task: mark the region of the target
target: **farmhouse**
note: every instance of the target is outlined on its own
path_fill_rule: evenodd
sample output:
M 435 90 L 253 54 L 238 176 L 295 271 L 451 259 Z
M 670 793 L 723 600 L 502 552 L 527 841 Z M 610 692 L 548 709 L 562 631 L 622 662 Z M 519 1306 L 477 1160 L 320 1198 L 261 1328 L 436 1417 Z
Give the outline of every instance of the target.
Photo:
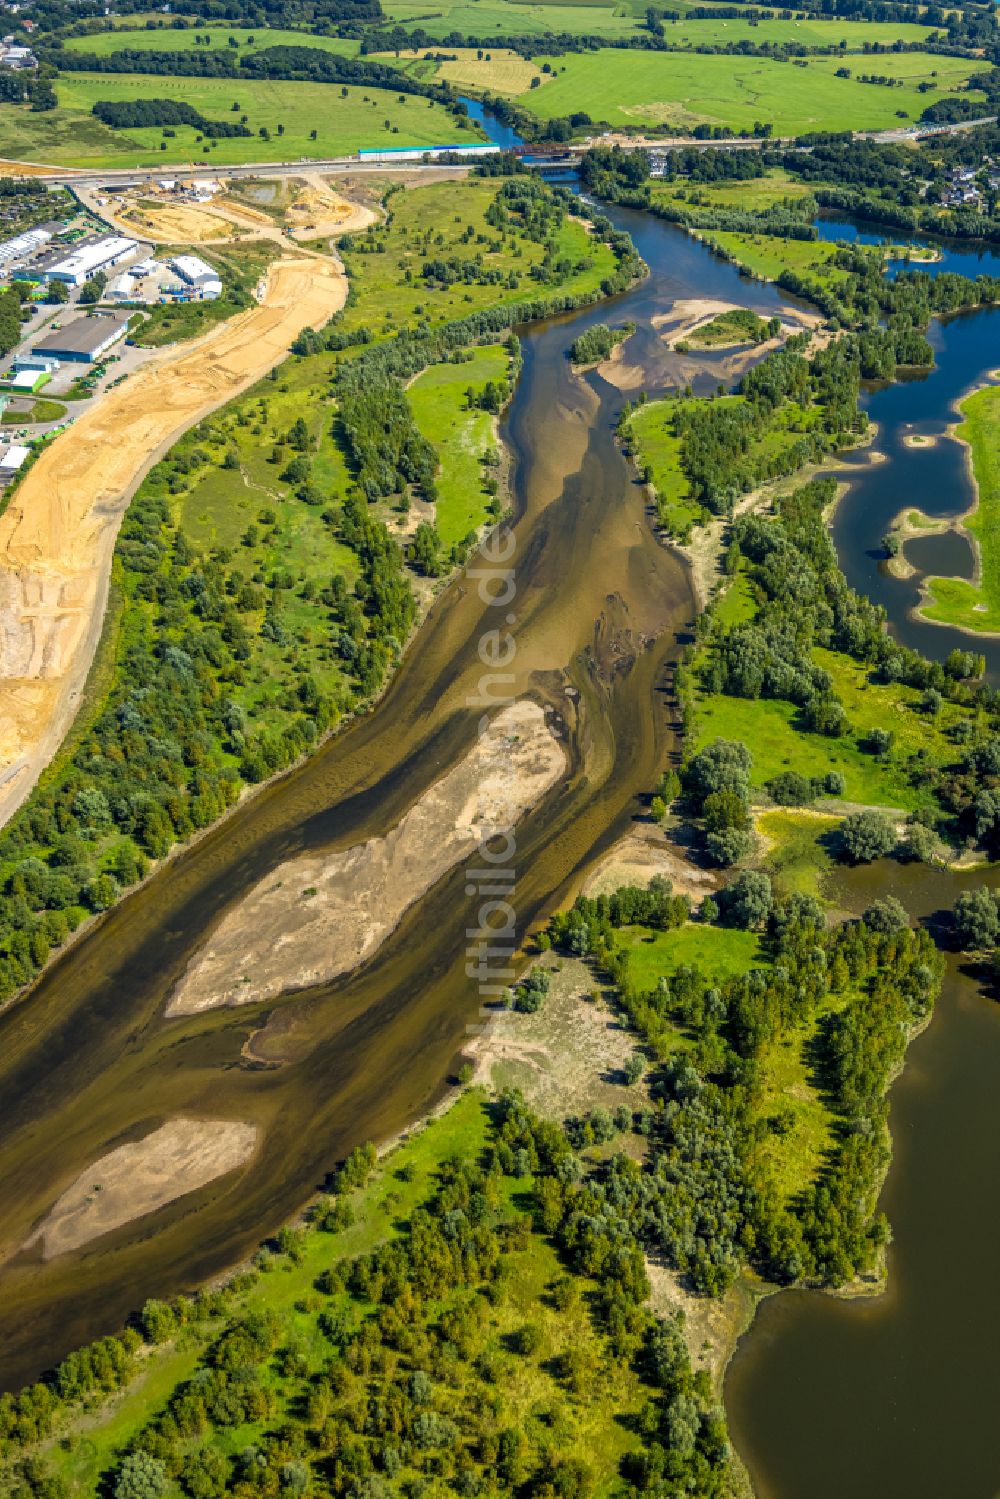
M 44 278 L 47 282 L 60 281 L 70 286 L 80 286 L 99 272 L 105 272 L 133 254 L 139 248 L 136 240 L 122 236 L 109 236 L 77 248 L 68 256 L 44 268 Z
M 98 314 L 74 319 L 58 330 L 51 332 L 36 344 L 32 352 L 36 356 L 52 356 L 59 359 L 88 363 L 97 359 L 126 334 L 129 319 L 117 314 Z

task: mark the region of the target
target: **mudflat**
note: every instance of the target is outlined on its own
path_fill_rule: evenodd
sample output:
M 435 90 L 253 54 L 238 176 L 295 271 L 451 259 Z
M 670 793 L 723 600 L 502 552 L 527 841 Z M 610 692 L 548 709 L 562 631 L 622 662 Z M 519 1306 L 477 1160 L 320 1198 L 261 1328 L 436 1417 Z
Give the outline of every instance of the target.
M 200 953 L 192 960 L 167 1004 L 167 1016 L 187 1015 L 218 1007 L 254 1003 L 333 979 L 369 958 L 398 924 L 405 911 L 458 862 L 472 854 L 493 831 L 512 827 L 555 783 L 566 769 L 566 755 L 538 703 L 524 698 L 497 714 L 467 755 L 413 804 L 390 833 L 328 854 L 299 856 L 282 863 L 223 918 Z
M 256 1146 L 258 1131 L 253 1124 L 237 1121 L 179 1118 L 169 1121 L 139 1141 L 117 1147 L 87 1166 L 63 1193 L 23 1247 L 41 1243 L 44 1261 L 75 1249 L 178 1198 L 237 1168 L 250 1158 Z

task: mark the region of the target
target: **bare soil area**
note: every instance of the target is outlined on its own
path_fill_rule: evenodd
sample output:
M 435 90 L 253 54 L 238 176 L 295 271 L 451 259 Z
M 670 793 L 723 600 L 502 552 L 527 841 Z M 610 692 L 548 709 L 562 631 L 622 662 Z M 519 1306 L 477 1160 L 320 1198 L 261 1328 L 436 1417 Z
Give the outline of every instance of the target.
M 193 244 L 228 238 L 232 231 L 231 226 L 218 215 L 201 208 L 168 202 L 152 206 L 136 203 L 123 210 L 116 220 L 134 234 L 153 242 Z
M 236 1121 L 177 1118 L 166 1123 L 140 1141 L 119 1146 L 88 1166 L 58 1199 L 49 1213 L 22 1248 L 41 1243 L 44 1261 L 81 1246 L 172 1201 L 243 1165 L 253 1154 L 257 1141 L 257 1128 L 252 1124 Z
M 648 1098 L 641 1084 L 625 1085 L 621 1070 L 637 1046 L 638 1039 L 618 1018 L 602 996 L 599 984 L 583 960 L 548 955 L 540 963 L 551 973 L 551 986 L 540 1010 L 532 1015 L 503 1009 L 465 1049 L 476 1068 L 475 1080 L 495 1091 L 516 1086 L 531 1107 L 547 1117 L 561 1121 L 569 1115 L 586 1113 L 599 1106 L 611 1111 L 623 1102 L 633 1108 L 648 1106 Z
M 370 958 L 396 926 L 408 908 L 457 863 L 473 854 L 493 830 L 509 828 L 554 785 L 567 766 L 564 751 L 539 704 L 525 698 L 500 712 L 466 757 L 419 798 L 390 833 L 332 853 L 296 857 L 280 865 L 225 916 L 179 982 L 167 1006 L 167 1015 L 192 1014 L 220 1006 L 255 1003 L 330 980 Z
M 653 822 L 637 824 L 617 842 L 587 878 L 582 892 L 589 896 L 608 894 L 625 885 L 647 886 L 654 876 L 668 877 L 675 893 L 689 895 L 696 903 L 715 891 L 719 882 L 713 872 L 688 862 L 679 847 L 671 842 L 665 829 Z
M 187 428 L 253 384 L 284 357 L 292 340 L 306 326 L 320 327 L 345 303 L 347 279 L 332 259 L 285 257 L 269 267 L 261 304 L 215 328 L 200 339 L 151 359 L 140 371 L 110 391 L 44 450 L 22 480 L 0 521 L 0 825 L 22 804 L 61 742 L 74 717 L 100 635 L 114 545 L 121 519 L 139 482 L 155 461 Z

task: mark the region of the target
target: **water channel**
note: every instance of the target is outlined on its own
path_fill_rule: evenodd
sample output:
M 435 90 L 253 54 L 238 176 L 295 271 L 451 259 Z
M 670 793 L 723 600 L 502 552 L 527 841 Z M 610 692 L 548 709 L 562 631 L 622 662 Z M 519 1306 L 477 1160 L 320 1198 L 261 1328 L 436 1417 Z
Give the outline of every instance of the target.
M 278 861 L 300 850 L 334 849 L 389 830 L 419 795 L 466 752 L 475 735 L 479 640 L 488 612 L 465 574 L 440 594 L 383 703 L 328 744 L 307 765 L 257 796 L 110 914 L 50 969 L 27 1001 L 0 1016 L 0 1199 L 5 1207 L 0 1265 L 0 1386 L 13 1388 L 89 1337 L 112 1329 L 148 1295 L 172 1295 L 224 1270 L 297 1209 L 352 1144 L 404 1128 L 441 1094 L 478 1002 L 463 966 L 469 907 L 461 868 L 431 889 L 369 964 L 343 980 L 265 1005 L 165 1021 L 162 1008 L 173 983 L 223 912 Z M 730 1367 L 725 1396 L 735 1439 L 763 1499 L 989 1499 L 1000 1486 L 994 1423 L 1000 1290 L 990 1262 L 997 1233 L 995 1079 L 1000 1072 L 1000 1009 L 953 963 L 938 1011 L 892 1096 L 896 1158 L 883 1199 L 895 1231 L 889 1294 L 860 1304 L 797 1291 L 767 1301 Z M 647 281 L 608 304 L 522 330 L 524 369 L 502 431 L 512 455 L 517 594 L 515 692 L 533 694 L 561 722 L 569 757 L 568 775 L 518 827 L 518 913 L 522 929 L 569 894 L 584 872 L 641 811 L 641 799 L 678 744 L 668 691 L 670 671 L 695 609 L 684 565 L 653 538 L 641 495 L 612 439 L 623 393 L 597 375 L 574 377 L 565 354 L 570 341 L 592 321 L 636 321 L 624 362 L 652 392 L 679 378 L 650 320 L 689 295 L 739 301 L 767 314 L 782 305 L 776 289 L 747 281 L 677 229 L 642 214 L 615 210 L 651 269 Z M 856 468 L 834 529 L 850 579 L 888 604 L 893 628 L 935 655 L 948 648 L 948 633 L 909 620 L 907 586 L 884 580 L 874 552 L 901 494 L 935 513 L 959 513 L 968 504 L 961 451 L 949 442 L 920 453 L 892 441 L 910 423 L 947 425 L 951 403 L 994 363 L 998 314 L 976 314 L 936 328 L 939 368 L 926 379 L 869 394 L 890 461 Z M 253 1120 L 264 1141 L 248 1167 L 47 1265 L 19 1246 L 65 1185 L 104 1151 L 179 1114 Z M 884 864 L 844 882 L 843 903 L 857 907 L 889 888 L 921 917 L 953 904 L 958 879 Z M 250 1035 L 269 1067 L 249 1065 L 241 1052 Z M 714 386 L 720 366 L 706 359 L 698 384 Z

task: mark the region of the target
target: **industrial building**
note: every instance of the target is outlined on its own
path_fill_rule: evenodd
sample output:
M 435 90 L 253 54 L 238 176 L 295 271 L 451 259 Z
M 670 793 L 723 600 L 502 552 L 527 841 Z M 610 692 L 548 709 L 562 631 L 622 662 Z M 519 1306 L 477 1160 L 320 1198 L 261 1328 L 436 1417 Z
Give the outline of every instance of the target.
M 127 271 L 121 273 L 112 280 L 107 287 L 103 299 L 108 302 L 125 303 L 137 300 L 137 279 L 135 275 Z
M 99 272 L 105 272 L 137 252 L 138 244 L 136 240 L 122 236 L 109 236 L 94 242 L 79 246 L 67 256 L 46 267 L 43 273 L 45 282 L 60 281 L 70 286 L 80 286 Z
M 357 155 L 364 162 L 371 163 L 409 161 L 421 161 L 428 158 L 433 159 L 455 155 L 460 155 L 464 157 L 497 154 L 501 149 L 498 145 L 490 144 L 472 143 L 468 144 L 433 147 L 359 149 Z
M 53 237 L 50 231 L 38 228 L 30 230 L 0 244 L 0 266 L 6 266 L 24 256 L 37 251 Z
M 12 361 L 11 368 L 14 373 L 29 371 L 39 374 L 53 374 L 59 367 L 59 361 L 56 357 L 28 354 L 16 356 Z
M 222 286 L 218 270 L 200 257 L 195 255 L 182 255 L 172 258 L 168 263 L 170 268 L 190 290 L 188 294 L 191 299 L 214 300 L 221 294 Z M 173 293 L 179 299 L 185 299 L 183 288 L 179 293 Z
M 51 332 L 34 346 L 32 353 L 37 357 L 50 356 L 71 361 L 88 363 L 96 360 L 126 334 L 129 319 L 118 314 L 96 314 L 75 318 L 60 329 Z
M 0 478 L 8 478 L 19 470 L 29 455 L 29 447 L 12 443 L 0 457 Z

